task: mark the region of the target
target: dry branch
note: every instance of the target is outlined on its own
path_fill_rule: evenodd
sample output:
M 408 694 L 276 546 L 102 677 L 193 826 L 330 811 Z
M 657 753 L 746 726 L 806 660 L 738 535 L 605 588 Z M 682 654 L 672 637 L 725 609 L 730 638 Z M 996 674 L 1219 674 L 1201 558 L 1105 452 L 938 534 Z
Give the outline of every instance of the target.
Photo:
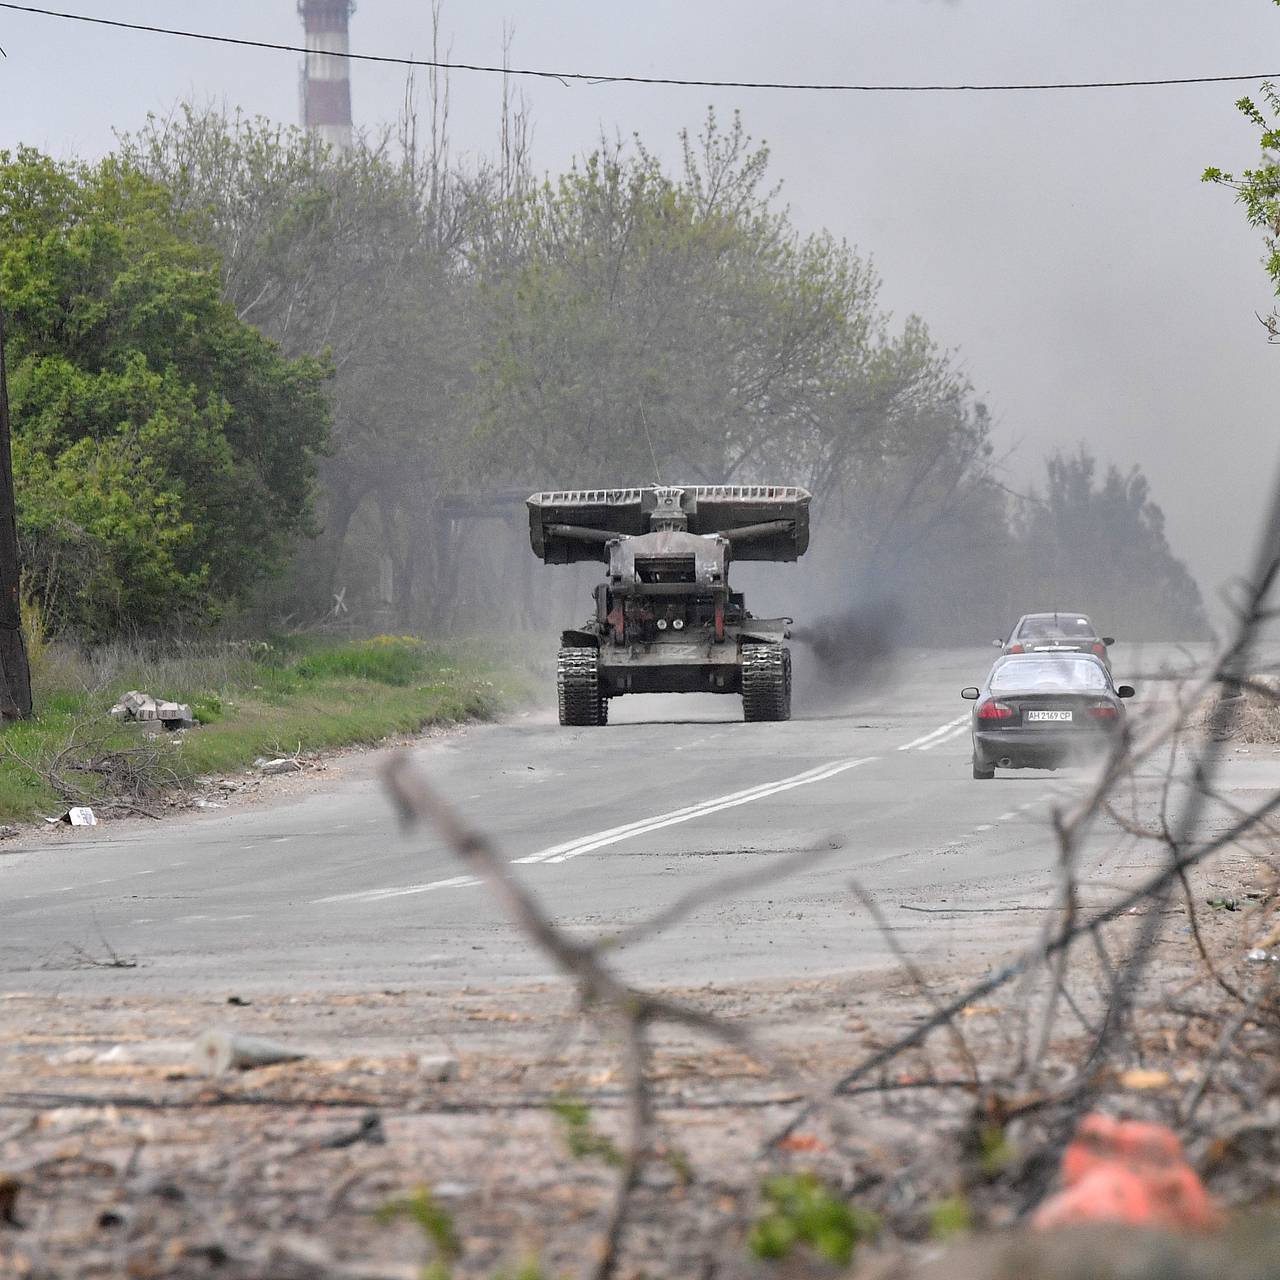
M 178 774 L 170 762 L 170 752 L 160 741 L 142 740 L 135 745 L 120 746 L 118 726 L 99 717 L 75 722 L 61 745 L 32 756 L 23 755 L 8 740 L 1 743 L 6 756 L 40 779 L 67 804 L 72 806 L 91 805 L 108 816 L 114 813 L 139 815 L 154 819 L 161 817 L 147 802 L 182 784 Z
M 469 872 L 486 883 L 513 923 L 575 982 L 584 1010 L 608 1016 L 621 1033 L 629 1124 L 629 1136 L 612 1203 L 589 1274 L 596 1280 L 604 1280 L 615 1273 L 636 1187 L 650 1150 L 654 1107 L 647 1066 L 651 1025 L 662 1022 L 676 1023 L 718 1039 L 784 1076 L 791 1074 L 745 1030 L 696 1009 L 636 988 L 622 980 L 604 960 L 605 946 L 575 942 L 554 926 L 536 898 L 512 873 L 508 864 L 485 837 L 464 825 L 456 811 L 439 797 L 405 754 L 394 756 L 384 770 L 384 779 L 405 823 L 431 821 Z M 677 907 L 684 913 L 702 904 L 702 895 L 696 893 L 631 933 L 640 938 L 675 919 Z

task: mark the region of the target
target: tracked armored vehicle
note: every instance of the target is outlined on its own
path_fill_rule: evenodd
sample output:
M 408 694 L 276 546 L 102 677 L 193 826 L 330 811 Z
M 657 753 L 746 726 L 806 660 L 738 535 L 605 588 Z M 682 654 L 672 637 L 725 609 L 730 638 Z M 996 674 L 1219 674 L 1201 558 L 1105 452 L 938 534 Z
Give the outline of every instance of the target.
M 687 486 L 545 492 L 528 498 L 532 549 L 546 564 L 565 564 L 596 560 L 607 564 L 607 579 L 595 588 L 595 617 L 563 633 L 558 662 L 559 722 L 568 725 L 605 725 L 609 699 L 623 694 L 705 692 L 741 695 L 746 721 L 777 721 L 790 719 L 791 683 L 788 618 L 760 619 L 747 612 L 742 594 L 729 589 L 731 560 L 796 561 L 808 547 L 810 494 L 802 488 L 778 486 Z

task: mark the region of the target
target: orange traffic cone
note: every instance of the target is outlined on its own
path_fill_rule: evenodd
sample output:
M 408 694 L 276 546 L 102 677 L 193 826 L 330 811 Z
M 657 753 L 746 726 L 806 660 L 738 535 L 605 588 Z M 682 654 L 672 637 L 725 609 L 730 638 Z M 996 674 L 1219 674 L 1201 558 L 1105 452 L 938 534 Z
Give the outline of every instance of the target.
M 1045 1229 L 1071 1223 L 1108 1221 L 1175 1229 L 1206 1230 L 1218 1225 L 1219 1215 L 1199 1177 L 1186 1162 L 1180 1140 L 1167 1126 L 1146 1122 L 1122 1122 L 1098 1113 L 1085 1116 L 1062 1158 L 1061 1172 L 1064 1189 L 1041 1204 L 1032 1220 L 1034 1228 Z

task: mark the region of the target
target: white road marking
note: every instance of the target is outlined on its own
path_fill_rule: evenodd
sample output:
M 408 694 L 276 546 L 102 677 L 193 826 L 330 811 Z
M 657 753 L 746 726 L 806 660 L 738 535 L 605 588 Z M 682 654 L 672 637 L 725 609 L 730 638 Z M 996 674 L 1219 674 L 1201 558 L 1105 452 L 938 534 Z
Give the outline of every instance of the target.
M 600 848 L 703 816 L 772 796 L 798 787 L 820 782 L 871 761 L 875 756 L 831 762 L 800 774 L 733 793 L 667 813 L 589 835 L 513 860 L 519 864 L 542 863 L 559 863 Z
M 874 759 L 867 757 L 830 762 L 798 774 L 670 812 L 576 839 L 512 861 L 519 863 L 561 862 L 584 853 L 646 833 L 813 783 L 823 781 Z M 449 888 L 478 887 L 482 882 L 474 877 L 457 876 L 432 882 L 332 895 L 311 901 L 314 905 L 361 901 L 372 902 Z
M 527 865 L 561 863 L 581 855 L 662 829 L 828 779 L 878 758 L 862 757 L 830 762 L 801 773 L 588 835 L 512 860 L 516 864 Z M 473 877 L 457 876 L 430 882 L 332 895 L 313 900 L 313 905 L 361 901 L 372 902 L 444 889 L 476 887 L 482 882 Z M 967 731 L 971 716 L 967 713 L 897 748 L 901 751 L 914 749 L 929 750 L 959 738 Z M 1006 821 L 1043 800 L 1026 803 L 1000 817 L 997 821 Z M 993 824 L 984 824 L 976 828 L 976 832 L 990 831 Z
M 330 896 L 312 901 L 312 905 L 360 901 L 375 901 L 427 892 L 445 888 L 475 887 L 483 883 L 478 879 L 468 876 L 458 876 L 431 882 L 384 889 L 370 890 Z
M 897 748 L 900 752 L 919 747 L 928 742 L 945 734 L 966 722 L 969 718 L 967 713 L 954 720 Z
M 941 736 L 934 739 L 922 745 L 919 750 L 928 751 L 952 741 L 966 734 L 969 730 L 968 723 L 962 723 Z

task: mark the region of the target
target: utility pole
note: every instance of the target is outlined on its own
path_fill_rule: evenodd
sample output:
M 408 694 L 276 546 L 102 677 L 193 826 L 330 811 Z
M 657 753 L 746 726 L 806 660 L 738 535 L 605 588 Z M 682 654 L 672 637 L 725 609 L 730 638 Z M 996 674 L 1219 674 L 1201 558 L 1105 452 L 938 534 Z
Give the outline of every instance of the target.
M 32 713 L 32 695 L 29 664 L 21 624 L 20 593 L 20 569 L 17 540 L 15 494 L 11 449 L 11 430 L 6 370 L 4 312 L 0 304 L 0 715 L 5 719 L 27 718 Z

